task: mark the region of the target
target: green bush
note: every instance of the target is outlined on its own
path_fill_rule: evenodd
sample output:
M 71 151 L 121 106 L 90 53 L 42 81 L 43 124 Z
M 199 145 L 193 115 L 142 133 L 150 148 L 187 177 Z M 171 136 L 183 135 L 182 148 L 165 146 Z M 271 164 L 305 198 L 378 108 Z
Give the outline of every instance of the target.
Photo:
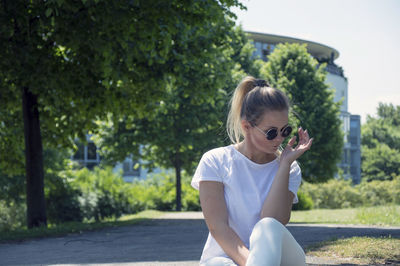
M 45 180 L 45 192 L 46 208 L 47 218 L 48 222 L 53 223 L 59 223 L 73 221 L 82 221 L 83 218 L 82 215 L 78 198 L 80 194 L 79 190 L 72 188 L 72 187 L 65 178 L 60 177 L 56 175 L 46 175 Z
M 125 214 L 133 214 L 146 209 L 153 209 L 165 211 L 171 211 L 176 209 L 176 200 L 175 177 L 173 173 L 163 173 L 150 176 L 145 180 L 136 181 L 132 184 L 124 181 L 120 173 L 114 173 L 110 167 L 104 169 L 96 167 L 92 171 L 85 168 L 81 169 L 69 169 L 61 171 L 47 171 L 45 178 L 45 193 L 47 217 L 49 223 L 59 223 L 71 221 L 99 221 L 106 218 L 117 218 Z M 26 222 L 26 211 L 25 202 L 17 203 L 10 201 L 0 200 L 0 230 L 6 230 L 23 226 Z M 183 171 L 182 176 L 182 211 L 201 211 L 198 192 L 190 186 L 191 177 Z
M 44 184 L 47 219 L 49 223 L 59 223 L 73 221 L 82 221 L 82 215 L 78 198 L 80 195 L 80 190 L 73 188 L 69 180 L 62 175 L 62 172 L 66 169 L 71 169 L 74 165 L 71 160 L 67 159 L 70 155 L 68 151 L 61 149 L 52 149 L 46 148 L 43 153 L 44 157 L 45 172 L 44 179 Z
M 119 217 L 124 214 L 130 214 L 147 209 L 152 209 L 164 211 L 171 211 L 176 209 L 176 199 L 175 176 L 173 173 L 163 173 L 151 175 L 145 180 L 136 180 L 132 184 L 124 182 L 120 174 L 113 173 L 111 168 L 95 168 L 92 172 L 85 168 L 80 170 L 69 170 L 63 172 L 63 176 L 71 185 L 73 189 L 79 191 L 78 201 L 83 218 L 87 220 L 95 219 L 100 220 L 109 217 Z M 191 178 L 183 172 L 182 177 L 182 210 L 200 210 L 200 206 L 198 196 L 198 192 L 191 187 L 189 183 Z
M 112 217 L 117 218 L 124 214 L 133 214 L 146 209 L 154 209 L 164 211 L 171 211 L 176 209 L 175 174 L 171 172 L 149 175 L 146 180 L 138 180 L 132 183 L 125 183 L 120 173 L 113 173 L 111 168 L 102 169 L 97 167 L 92 171 L 85 168 L 80 170 L 48 171 L 45 178 L 45 191 L 48 221 L 52 223 L 59 223 L 68 221 L 99 220 Z M 400 204 L 400 176 L 396 176 L 392 181 L 380 181 L 364 182 L 353 187 L 350 181 L 332 179 L 325 183 L 315 184 L 304 182 L 298 193 L 299 203 L 293 206 L 293 210 L 308 210 L 314 208 L 339 208 Z M 13 229 L 24 226 L 26 222 L 26 207 L 24 201 L 4 200 L 0 199 L 0 231 Z M 182 176 L 182 211 L 201 211 L 198 191 L 191 187 L 190 182 L 192 177 L 183 171 Z
M 362 195 L 363 206 L 374 206 L 385 205 L 389 203 L 400 204 L 400 177 L 397 177 L 390 181 L 386 180 L 384 181 L 374 180 L 370 182 L 361 182 L 357 187 L 360 191 Z
M 139 202 L 140 202 L 144 209 L 154 209 L 167 211 L 168 210 L 173 210 L 175 205 L 174 204 L 175 202 L 174 183 L 170 182 L 170 178 L 164 174 L 159 174 L 154 176 L 148 177 L 147 180 L 138 180 L 134 181 L 133 185 L 132 196 Z
M 301 190 L 310 195 L 314 204 L 314 208 L 329 208 L 334 209 L 341 208 L 356 207 L 362 205 L 361 197 L 360 193 L 353 187 L 351 185 L 351 181 L 340 180 L 336 179 L 332 179 L 325 183 L 312 184 L 310 183 L 303 183 Z
M 346 181 L 341 179 L 332 179 L 325 183 L 315 184 L 304 182 L 301 187 L 300 191 L 305 193 L 311 196 L 315 208 L 327 208 L 332 209 L 365 206 L 365 207 L 372 206 L 376 206 L 392 204 L 400 204 L 400 177 L 396 177 L 391 181 L 380 181 L 376 180 L 371 182 L 363 181 L 360 184 L 353 186 L 350 180 Z
M 3 231 L 7 231 L 23 227 L 26 223 L 26 205 L 23 203 L 16 203 L 12 201 L 11 201 L 7 203 L 5 201 L 1 200 L 0 201 L 0 232 Z
M 110 217 L 118 218 L 123 214 L 130 214 L 138 212 L 142 209 L 139 203 L 132 197 L 131 184 L 125 183 L 120 174 L 113 173 L 111 166 L 104 169 L 96 167 L 91 171 L 86 168 L 79 170 L 69 170 L 63 172 L 64 177 L 69 181 L 72 187 L 80 192 L 78 199 L 82 215 L 86 220 L 91 220 L 93 219 L 97 221 Z
M 373 180 L 375 181 L 367 182 L 362 182 L 359 187 L 360 191 L 363 195 L 362 200 L 363 206 L 375 206 L 384 205 L 389 202 L 391 202 L 391 197 L 389 184 L 393 182 L 387 181 L 381 181 Z
M 199 194 L 198 190 L 194 189 L 190 184 L 190 180 L 185 180 L 182 184 L 182 202 L 183 210 L 188 211 L 201 211 L 201 207 L 200 203 Z
M 171 173 L 162 173 L 148 176 L 147 180 L 135 181 L 133 185 L 133 196 L 138 201 L 142 203 L 145 209 L 154 209 L 164 211 L 171 211 L 176 209 L 176 191 L 175 174 Z M 197 211 L 201 209 L 200 206 L 198 191 L 192 188 L 190 185 L 191 176 L 183 172 L 181 178 L 181 202 L 183 211 Z
M 310 195 L 304 192 L 300 191 L 297 194 L 299 200 L 297 204 L 294 204 L 292 209 L 295 210 L 309 210 L 313 208 L 313 201 Z
M 393 182 L 393 185 L 391 186 L 392 190 L 391 192 L 393 201 L 395 204 L 399 204 L 400 206 L 400 176 L 398 176 L 394 178 L 392 182 Z

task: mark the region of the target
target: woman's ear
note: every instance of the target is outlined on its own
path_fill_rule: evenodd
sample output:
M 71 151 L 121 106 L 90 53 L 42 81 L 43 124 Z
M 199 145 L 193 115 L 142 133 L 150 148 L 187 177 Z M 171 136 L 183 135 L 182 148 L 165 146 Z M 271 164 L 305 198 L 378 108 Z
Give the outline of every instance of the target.
M 246 120 L 241 120 L 241 125 L 243 132 L 248 133 L 251 127 L 252 127 L 250 123 Z

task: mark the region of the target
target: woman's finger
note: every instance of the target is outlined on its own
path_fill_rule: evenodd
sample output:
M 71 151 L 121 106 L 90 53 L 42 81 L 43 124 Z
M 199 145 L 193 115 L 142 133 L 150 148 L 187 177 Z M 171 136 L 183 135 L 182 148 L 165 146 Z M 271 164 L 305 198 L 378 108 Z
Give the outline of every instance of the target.
M 301 126 L 298 131 L 299 137 L 300 141 L 301 140 L 303 135 L 303 130 Z
M 294 145 L 297 138 L 298 137 L 294 136 L 289 140 L 288 145 L 288 146 L 292 147 Z
M 306 150 L 310 149 L 313 141 L 313 138 L 309 139 L 305 146 L 305 148 Z
M 306 135 L 307 130 L 303 130 L 302 135 L 301 133 L 301 138 L 300 143 L 303 144 L 307 142 Z
M 298 133 L 299 139 L 298 144 L 301 143 L 302 137 L 302 129 L 300 126 L 298 129 Z
M 303 140 L 304 142 L 302 143 L 307 143 L 309 139 L 308 129 L 307 131 L 306 129 L 303 133 Z

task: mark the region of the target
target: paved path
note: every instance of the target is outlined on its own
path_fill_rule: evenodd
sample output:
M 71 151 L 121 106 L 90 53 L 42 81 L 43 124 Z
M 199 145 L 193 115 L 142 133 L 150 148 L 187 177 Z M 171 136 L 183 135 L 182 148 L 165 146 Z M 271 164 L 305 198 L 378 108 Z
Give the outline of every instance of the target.
M 141 265 L 145 266 L 156 265 L 198 265 L 199 258 L 208 233 L 206 226 L 201 213 L 190 212 L 188 213 L 173 213 L 167 214 L 160 218 L 145 222 L 132 226 L 109 228 L 93 232 L 85 232 L 81 234 L 73 234 L 63 237 L 39 239 L 17 243 L 0 244 L 0 265 L 129 265 Z M 386 228 L 339 225 L 297 224 L 290 224 L 288 228 L 303 248 L 311 244 L 337 237 L 367 236 L 389 236 L 400 238 L 400 227 Z M 335 264 L 331 261 L 324 261 L 317 258 L 307 257 L 307 262 L 311 265 L 322 265 Z

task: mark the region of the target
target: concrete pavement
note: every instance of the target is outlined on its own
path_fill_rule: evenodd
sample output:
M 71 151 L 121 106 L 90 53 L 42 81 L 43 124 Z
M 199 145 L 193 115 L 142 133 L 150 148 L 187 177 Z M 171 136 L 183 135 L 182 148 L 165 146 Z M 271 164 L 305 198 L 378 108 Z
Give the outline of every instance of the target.
M 197 265 L 208 233 L 206 225 L 200 212 L 189 212 L 187 213 L 169 213 L 160 218 L 142 222 L 138 225 L 103 229 L 99 231 L 76 234 L 61 237 L 38 239 L 15 243 L 0 244 L 0 265 L 137 265 L 149 266 L 154 265 L 189 265 Z M 288 228 L 303 248 L 311 244 L 334 238 L 358 236 L 390 236 L 400 238 L 400 227 L 387 228 L 341 225 L 295 224 L 289 224 Z M 308 265 L 345 265 L 334 261 L 311 257 L 307 257 Z

